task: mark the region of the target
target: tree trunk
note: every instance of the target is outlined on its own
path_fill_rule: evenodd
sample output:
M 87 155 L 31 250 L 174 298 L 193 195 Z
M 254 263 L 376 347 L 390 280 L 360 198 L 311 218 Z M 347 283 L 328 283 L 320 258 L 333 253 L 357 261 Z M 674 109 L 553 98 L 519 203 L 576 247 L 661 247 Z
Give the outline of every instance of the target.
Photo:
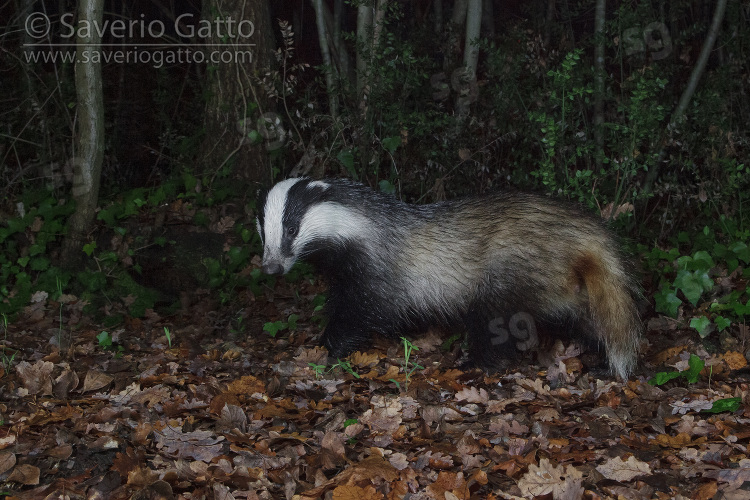
M 677 106 L 672 114 L 667 130 L 671 130 L 681 121 L 689 103 L 697 87 L 719 33 L 726 8 L 727 0 L 718 0 L 714 12 L 711 26 L 704 42 L 699 56 L 689 78 L 688 84 L 683 93 Z M 657 159 L 653 167 L 648 173 L 644 182 L 643 191 L 646 195 L 651 192 L 655 181 L 658 176 L 658 172 L 659 166 L 666 153 L 663 145 Z
M 444 59 L 443 68 L 446 73 L 451 74 L 456 68 L 459 54 L 461 53 L 460 48 L 460 36 L 465 25 L 468 4 L 467 0 L 456 0 L 453 4 L 453 10 L 449 27 L 449 31 L 447 45 L 444 51 Z
M 476 77 L 479 49 L 477 44 L 480 34 L 482 15 L 482 0 L 468 0 L 466 20 L 466 28 L 464 49 L 463 70 L 460 75 L 456 75 L 459 79 L 458 86 L 454 84 L 454 88 L 460 89 L 457 96 L 456 103 L 457 127 L 461 127 L 465 119 L 469 114 L 471 103 L 476 100 L 477 81 Z
M 466 21 L 466 31 L 464 51 L 464 64 L 470 76 L 476 78 L 477 64 L 478 60 L 479 48 L 477 44 L 480 34 L 482 15 L 482 0 L 469 0 L 468 5 Z
M 360 100 L 360 108 L 364 109 L 365 103 L 363 102 L 369 68 L 369 59 L 371 55 L 369 50 L 373 28 L 373 8 L 369 5 L 359 5 L 357 13 L 357 56 L 356 60 L 357 78 L 357 95 Z
M 316 24 L 318 33 L 319 43 L 323 60 L 329 106 L 329 113 L 335 120 L 338 115 L 338 101 L 336 93 L 336 80 L 333 61 L 331 57 L 328 31 L 326 23 L 325 8 L 322 0 L 312 0 L 316 16 Z
M 604 122 L 604 112 L 605 74 L 605 60 L 604 33 L 606 10 L 606 0 L 596 0 L 594 25 L 595 36 L 594 59 L 594 72 L 595 78 L 594 101 L 594 131 L 597 150 L 595 159 L 598 172 L 602 165 L 604 140 L 602 127 Z
M 64 267 L 77 268 L 83 260 L 82 246 L 89 241 L 87 236 L 94 218 L 97 205 L 104 148 L 104 118 L 102 80 L 100 59 L 92 57 L 94 53 L 101 50 L 101 37 L 96 29 L 78 30 L 75 70 L 75 81 L 77 101 L 77 131 L 74 141 L 74 181 L 72 193 L 77 208 L 68 221 L 68 232 L 63 244 L 61 257 Z M 102 26 L 104 0 L 78 0 L 78 24 L 85 22 L 90 26 Z
M 204 0 L 202 19 L 214 25 L 227 19 L 233 20 L 236 27 L 241 21 L 253 23 L 253 31 L 246 23 L 242 30 L 236 29 L 228 37 L 225 30 L 211 30 L 211 37 L 206 38 L 206 60 L 210 68 L 216 69 L 206 73 L 207 100 L 204 115 L 204 126 L 205 132 L 198 165 L 198 173 L 209 177 L 216 174 L 224 166 L 231 165 L 235 176 L 256 184 L 268 184 L 272 178 L 268 150 L 279 145 L 279 137 L 266 137 L 266 143 L 252 145 L 247 135 L 254 129 L 267 131 L 263 114 L 275 110 L 270 108 L 271 101 L 256 82 L 255 77 L 261 77 L 269 68 L 275 46 L 272 35 L 274 28 L 271 23 L 269 6 L 267 0 Z M 223 59 L 219 62 L 208 61 L 212 53 L 219 54 Z

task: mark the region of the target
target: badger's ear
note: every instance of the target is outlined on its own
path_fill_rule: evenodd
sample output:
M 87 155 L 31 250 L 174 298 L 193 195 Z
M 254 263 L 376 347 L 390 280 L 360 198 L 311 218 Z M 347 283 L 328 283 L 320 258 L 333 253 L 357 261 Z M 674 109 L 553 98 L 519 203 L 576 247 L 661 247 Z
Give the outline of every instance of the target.
M 330 191 L 330 184 L 324 181 L 316 180 L 308 183 L 306 187 L 307 190 L 316 197 L 324 198 L 326 194 Z

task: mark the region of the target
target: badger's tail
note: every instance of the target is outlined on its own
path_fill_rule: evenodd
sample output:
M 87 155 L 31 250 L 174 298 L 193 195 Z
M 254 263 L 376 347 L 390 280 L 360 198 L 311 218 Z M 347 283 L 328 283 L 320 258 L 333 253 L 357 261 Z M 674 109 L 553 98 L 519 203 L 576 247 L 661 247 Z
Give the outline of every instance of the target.
M 587 253 L 578 259 L 574 266 L 578 278 L 586 288 L 588 300 L 588 313 L 597 337 L 604 344 L 610 368 L 614 374 L 626 380 L 637 365 L 639 341 L 642 330 L 642 325 L 633 296 L 638 293 L 637 287 L 623 267 L 619 258 L 609 253 L 599 254 Z

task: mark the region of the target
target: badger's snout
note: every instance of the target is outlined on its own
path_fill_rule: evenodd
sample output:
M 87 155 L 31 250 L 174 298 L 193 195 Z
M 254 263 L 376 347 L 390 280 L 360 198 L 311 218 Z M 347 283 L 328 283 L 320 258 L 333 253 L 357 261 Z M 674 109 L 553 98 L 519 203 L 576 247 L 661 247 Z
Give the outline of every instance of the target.
M 263 273 L 270 275 L 279 275 L 284 273 L 284 268 L 282 264 L 276 261 L 269 262 L 264 262 L 261 268 Z

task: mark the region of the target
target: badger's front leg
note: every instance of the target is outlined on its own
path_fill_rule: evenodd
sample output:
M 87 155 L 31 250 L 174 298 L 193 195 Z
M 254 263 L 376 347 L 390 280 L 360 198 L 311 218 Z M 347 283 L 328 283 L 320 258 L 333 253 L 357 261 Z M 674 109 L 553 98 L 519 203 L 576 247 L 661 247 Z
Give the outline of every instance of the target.
M 367 316 L 366 311 L 360 310 L 359 302 L 352 294 L 348 294 L 333 285 L 329 291 L 329 297 L 325 307 L 328 317 L 328 322 L 321 340 L 322 345 L 327 348 L 330 358 L 343 358 L 356 351 L 368 347 L 371 339 L 372 328 L 366 320 Z
M 321 340 L 322 345 L 328 350 L 330 358 L 343 358 L 356 351 L 367 347 L 369 343 L 370 339 L 369 333 L 364 325 L 359 324 L 354 318 L 348 318 L 338 315 L 331 315 Z

